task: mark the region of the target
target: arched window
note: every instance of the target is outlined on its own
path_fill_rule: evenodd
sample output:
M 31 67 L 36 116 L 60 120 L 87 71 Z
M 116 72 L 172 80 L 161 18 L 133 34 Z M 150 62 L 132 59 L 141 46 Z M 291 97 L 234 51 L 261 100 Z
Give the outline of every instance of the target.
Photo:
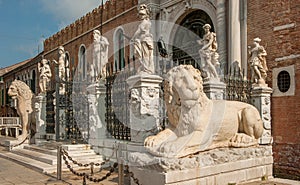
M 114 71 L 118 71 L 124 68 L 125 66 L 125 44 L 124 35 L 124 31 L 122 27 L 120 27 L 116 29 L 114 36 L 114 60 L 115 64 L 114 67 Z
M 86 62 L 86 50 L 85 46 L 82 45 L 80 48 L 79 53 L 79 62 L 78 69 L 79 75 L 78 73 L 79 77 L 79 80 L 85 80 L 86 78 L 86 67 L 87 69 Z

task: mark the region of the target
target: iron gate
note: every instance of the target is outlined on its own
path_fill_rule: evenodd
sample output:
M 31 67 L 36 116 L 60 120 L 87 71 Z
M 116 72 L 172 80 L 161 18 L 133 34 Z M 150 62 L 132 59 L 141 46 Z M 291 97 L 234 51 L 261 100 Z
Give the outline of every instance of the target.
M 56 141 L 65 141 L 73 143 L 87 143 L 89 138 L 89 105 L 87 93 L 85 88 L 90 84 L 86 82 L 67 81 L 63 81 L 57 80 L 56 85 L 56 92 L 55 97 L 56 97 L 55 101 L 56 107 L 55 114 L 56 112 L 56 123 L 57 123 L 55 131 L 56 135 Z

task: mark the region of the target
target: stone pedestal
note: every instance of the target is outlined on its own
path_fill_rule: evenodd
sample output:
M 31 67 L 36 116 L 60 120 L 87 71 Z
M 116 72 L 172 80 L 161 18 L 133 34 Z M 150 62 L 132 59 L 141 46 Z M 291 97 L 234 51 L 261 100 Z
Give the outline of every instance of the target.
M 220 80 L 217 80 L 213 81 L 205 81 L 203 84 L 203 89 L 208 98 L 212 100 L 223 100 L 225 96 L 226 84 L 222 82 L 218 81 Z
M 271 135 L 271 101 L 270 97 L 272 92 L 273 92 L 272 88 L 265 86 L 254 86 L 251 93 L 251 102 L 258 110 L 259 111 L 263 121 L 264 130 L 263 135 L 259 140 L 259 143 L 262 144 L 271 144 L 273 141 L 273 139 Z
M 46 103 L 47 105 L 46 99 L 46 95 L 44 94 L 40 94 L 35 98 L 35 102 L 34 106 L 35 110 L 36 128 L 36 132 L 35 137 L 37 139 L 45 139 L 46 137 Z
M 98 141 L 106 138 L 106 131 L 105 114 L 106 110 L 105 103 L 106 89 L 105 85 L 105 81 L 99 81 L 101 82 L 94 83 L 87 87 L 88 96 L 89 108 L 89 123 L 90 121 L 89 129 L 90 127 L 89 134 L 89 144 L 93 145 L 94 146 L 98 146 Z
M 162 77 L 155 75 L 136 75 L 128 78 L 127 81 L 129 88 L 130 98 L 129 102 L 130 106 L 130 119 L 131 141 L 134 142 L 143 143 L 145 138 L 150 135 L 154 134 L 158 131 L 159 125 L 159 108 L 160 100 L 159 102 L 160 85 L 162 81 Z
M 273 159 L 272 154 L 272 146 L 257 146 L 259 147 L 243 148 L 228 148 L 216 149 L 179 159 L 175 159 L 154 157 L 144 153 L 134 153 L 130 154 L 129 171 L 133 172 L 134 177 L 139 180 L 139 184 L 148 185 L 200 185 L 228 185 L 229 183 L 236 184 L 250 181 L 259 180 L 263 178 L 272 178 Z M 130 185 L 136 185 L 132 180 Z

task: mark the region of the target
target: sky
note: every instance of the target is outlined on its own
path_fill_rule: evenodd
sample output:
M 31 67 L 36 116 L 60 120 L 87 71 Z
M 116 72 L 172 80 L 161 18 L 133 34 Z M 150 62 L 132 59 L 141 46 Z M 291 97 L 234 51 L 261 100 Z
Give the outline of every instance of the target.
M 101 4 L 101 0 L 0 0 L 0 64 L 0 68 L 6 67 L 18 63 L 36 56 L 36 55 L 43 50 L 43 41 L 60 30 L 99 6 Z

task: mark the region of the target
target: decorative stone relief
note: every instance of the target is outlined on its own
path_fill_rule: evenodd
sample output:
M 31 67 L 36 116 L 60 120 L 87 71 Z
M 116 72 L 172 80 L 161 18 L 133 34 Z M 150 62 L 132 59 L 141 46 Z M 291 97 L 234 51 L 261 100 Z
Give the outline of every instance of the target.
M 37 138 L 41 139 L 45 137 L 46 133 L 46 96 L 44 95 L 38 95 L 40 96 L 36 96 L 35 101 L 34 107 L 35 111 L 36 127 L 36 138 Z
M 146 153 L 131 153 L 129 156 L 129 161 L 131 165 L 142 167 L 144 169 L 148 169 L 166 173 L 172 171 L 191 169 L 194 169 L 200 167 L 216 166 L 216 165 L 228 163 L 233 163 L 238 161 L 251 159 L 263 156 L 264 157 L 272 157 L 272 147 L 258 146 L 259 147 L 241 148 L 219 148 L 208 151 L 201 152 L 196 154 L 189 157 L 181 158 L 172 158 L 154 157 Z
M 262 144 L 270 144 L 274 141 L 273 140 L 271 133 L 271 102 L 270 100 L 271 94 L 273 91 L 271 88 L 267 87 L 254 87 L 251 92 L 251 101 L 252 103 L 258 110 L 259 111 L 263 121 L 263 127 L 264 129 L 262 137 L 259 139 L 259 143 Z
M 158 76 L 154 75 L 145 75 L 139 76 L 133 76 L 126 80 L 129 85 L 130 91 L 130 97 L 129 101 L 130 109 L 130 119 L 131 137 L 131 141 L 143 143 L 145 137 L 157 132 L 160 128 L 159 123 L 159 103 L 160 103 L 159 99 L 160 83 L 162 82 L 162 78 Z
M 199 152 L 216 148 L 225 147 L 247 147 L 259 144 L 257 139 L 263 134 L 263 123 L 258 111 L 254 106 L 243 102 L 219 100 L 212 100 L 208 99 L 203 90 L 203 83 L 200 71 L 189 65 L 181 65 L 173 68 L 167 73 L 164 85 L 164 99 L 166 103 L 167 112 L 169 120 L 169 127 L 155 135 L 146 138 L 144 144 L 146 149 L 153 155 L 171 158 L 173 157 L 178 158 L 187 156 Z

